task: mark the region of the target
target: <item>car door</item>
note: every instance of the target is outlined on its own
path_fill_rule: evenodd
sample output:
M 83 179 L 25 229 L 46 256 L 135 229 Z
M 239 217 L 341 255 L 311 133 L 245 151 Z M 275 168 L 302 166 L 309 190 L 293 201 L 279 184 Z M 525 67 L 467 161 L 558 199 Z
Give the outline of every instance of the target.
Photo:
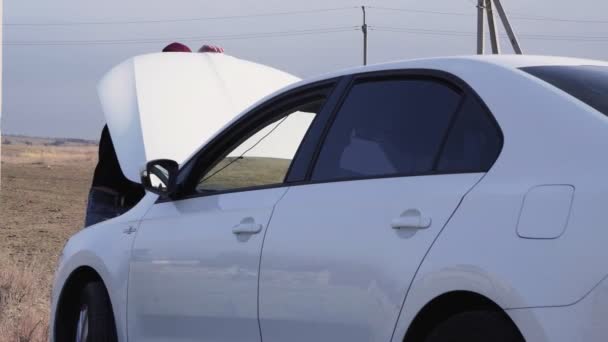
M 158 201 L 144 217 L 133 245 L 130 267 L 128 298 L 128 333 L 131 341 L 253 341 L 260 340 L 257 297 L 260 254 L 264 235 L 275 205 L 286 192 L 284 180 L 296 152 L 318 114 L 324 107 L 328 86 L 295 95 L 290 95 L 239 120 L 218 137 L 180 172 L 186 173 L 178 199 Z
M 492 164 L 501 148 L 501 136 L 493 122 L 474 97 L 460 87 L 441 78 L 426 76 L 422 73 L 415 76 L 396 76 L 392 73 L 356 77 L 321 146 L 308 185 L 292 186 L 277 205 L 265 238 L 260 274 L 260 325 L 264 342 L 299 341 L 389 341 L 410 284 L 424 256 L 465 195 L 482 177 Z M 483 128 L 470 133 L 460 128 L 469 120 L 478 121 Z

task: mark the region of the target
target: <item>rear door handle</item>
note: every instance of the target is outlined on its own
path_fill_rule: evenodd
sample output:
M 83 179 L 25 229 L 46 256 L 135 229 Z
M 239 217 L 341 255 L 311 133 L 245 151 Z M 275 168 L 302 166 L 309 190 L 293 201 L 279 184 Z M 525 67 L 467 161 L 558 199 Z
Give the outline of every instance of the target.
M 426 217 L 421 214 L 419 210 L 415 209 L 409 209 L 404 212 L 401 216 L 391 221 L 391 227 L 394 229 L 408 229 L 406 228 L 422 229 L 427 228 L 431 226 L 432 221 L 430 217 Z
M 255 234 L 259 233 L 262 229 L 264 227 L 260 224 L 257 224 L 253 218 L 249 217 L 244 219 L 238 224 L 232 228 L 232 232 L 237 235 L 244 234 Z

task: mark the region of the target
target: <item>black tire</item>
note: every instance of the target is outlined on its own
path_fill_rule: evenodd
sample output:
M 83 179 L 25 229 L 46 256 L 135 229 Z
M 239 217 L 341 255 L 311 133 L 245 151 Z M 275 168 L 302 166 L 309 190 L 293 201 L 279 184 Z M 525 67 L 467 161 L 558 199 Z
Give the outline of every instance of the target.
M 427 342 L 525 342 L 525 340 L 513 324 L 504 313 L 498 312 L 476 311 L 457 314 L 449 318 L 435 327 L 424 341 Z
M 85 342 L 117 342 L 117 337 L 115 323 L 110 300 L 106 290 L 102 283 L 97 281 L 89 283 L 84 287 L 80 295 L 80 302 L 78 307 L 78 311 L 85 306 L 87 307 L 86 315 L 88 323 L 88 337 Z M 79 314 L 73 327 L 78 330 L 78 324 Z

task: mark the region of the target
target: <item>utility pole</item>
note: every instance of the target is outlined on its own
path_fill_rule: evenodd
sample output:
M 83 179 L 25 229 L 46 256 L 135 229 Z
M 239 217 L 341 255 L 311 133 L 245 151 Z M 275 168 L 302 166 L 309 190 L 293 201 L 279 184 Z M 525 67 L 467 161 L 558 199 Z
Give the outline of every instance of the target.
M 498 13 L 504 26 L 506 31 L 515 53 L 518 54 L 523 54 L 521 47 L 513 29 L 505 12 L 500 0 L 495 0 L 495 6 Z
M 363 35 L 363 65 L 367 65 L 367 35 L 368 33 L 366 21 L 366 13 L 365 6 L 361 6 L 363 17 L 363 23 L 361 27 L 361 28 Z
M 478 0 L 477 9 L 477 33 L 478 31 L 477 40 L 477 54 L 484 54 L 485 40 L 484 18 L 485 8 L 485 0 Z
M 500 46 L 497 28 L 496 26 L 494 13 L 492 9 L 492 0 L 486 0 L 486 7 L 488 20 L 488 24 L 490 33 L 491 46 L 493 54 L 500 54 Z
M 488 22 L 493 55 L 494 54 L 500 54 L 500 46 L 498 33 L 494 13 L 494 7 L 498 14 L 508 36 L 513 49 L 516 54 L 523 54 L 521 47 L 500 0 L 478 0 L 477 7 L 478 16 L 477 21 L 477 54 L 484 54 L 485 33 L 484 26 L 484 12 L 487 12 Z

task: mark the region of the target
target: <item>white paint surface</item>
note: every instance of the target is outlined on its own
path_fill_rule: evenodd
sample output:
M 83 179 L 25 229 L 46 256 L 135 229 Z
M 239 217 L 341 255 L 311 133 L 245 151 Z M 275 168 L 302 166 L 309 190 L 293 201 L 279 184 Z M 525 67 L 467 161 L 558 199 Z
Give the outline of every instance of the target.
M 608 149 L 608 117 L 558 89 L 514 68 L 532 65 L 608 65 L 598 61 L 526 56 L 496 57 L 462 57 L 408 61 L 342 71 L 287 87 L 292 89 L 311 82 L 359 72 L 408 69 L 432 69 L 451 73 L 468 83 L 492 111 L 505 136 L 503 149 L 492 169 L 484 175 L 474 174 L 399 178 L 315 184 L 240 192 L 155 204 L 156 197 L 148 194 L 140 204 L 124 215 L 81 231 L 67 243 L 57 270 L 53 294 L 53 314 L 56 310 L 58 296 L 70 274 L 81 265 L 95 268 L 109 289 L 121 342 L 126 341 L 128 323 L 138 340 L 195 340 L 198 326 L 215 328 L 213 340 L 242 340 L 246 337 L 267 340 L 338 340 L 346 335 L 353 341 L 401 341 L 420 310 L 435 298 L 454 291 L 469 291 L 485 296 L 508 312 L 528 342 L 570 341 L 578 336 L 587 341 L 605 341 L 606 277 L 608 204 L 608 161 L 602 157 Z M 515 234 L 523 201 L 530 189 L 547 184 L 569 184 L 575 188 L 567 230 L 559 239 L 523 239 Z M 433 219 L 430 227 L 413 232 L 392 229 L 391 221 L 412 208 Z M 243 239 L 233 233 L 234 226 L 249 219 L 268 225 L 267 230 Z M 131 222 L 140 222 L 139 235 L 125 237 L 122 229 Z M 173 322 L 190 322 L 178 337 Z M 161 329 L 156 336 L 140 336 L 153 328 Z M 127 286 L 131 274 L 133 282 L 127 300 Z M 128 109 L 134 101 L 123 101 L 122 106 Z M 163 117 L 152 109 L 152 119 Z M 262 330 L 256 328 L 258 311 Z
M 147 161 L 164 158 L 174 160 L 181 164 L 199 147 L 244 110 L 258 100 L 293 82 L 298 81 L 296 77 L 269 67 L 238 59 L 224 54 L 200 53 L 158 53 L 135 57 L 124 62 L 109 72 L 99 84 L 99 95 L 123 173 L 132 181 L 139 182 L 139 172 Z
M 517 233 L 521 238 L 542 239 L 552 239 L 560 237 L 565 231 L 567 226 L 574 194 L 574 187 L 567 185 L 543 185 L 532 188 L 526 195 L 524 199 L 517 227 Z

